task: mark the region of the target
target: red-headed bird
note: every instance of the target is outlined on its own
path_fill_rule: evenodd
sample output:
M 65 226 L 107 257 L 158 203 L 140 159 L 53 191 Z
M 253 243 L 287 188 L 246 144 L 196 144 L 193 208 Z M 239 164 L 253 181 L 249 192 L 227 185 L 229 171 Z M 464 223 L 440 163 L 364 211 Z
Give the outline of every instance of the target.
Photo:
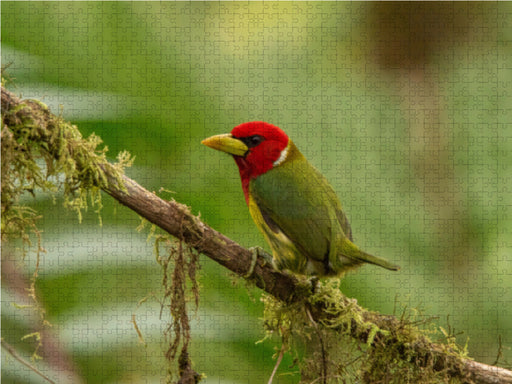
M 239 169 L 245 199 L 254 222 L 263 234 L 273 253 L 273 265 L 278 270 L 288 270 L 300 274 L 322 276 L 334 276 L 363 263 L 370 263 L 392 270 L 398 270 L 399 267 L 383 259 L 361 251 L 352 241 L 351 228 L 335 192 L 325 177 L 308 162 L 291 140 L 280 128 L 265 122 L 249 122 L 236 126 L 230 133 L 213 136 L 201 141 L 205 145 L 232 155 Z

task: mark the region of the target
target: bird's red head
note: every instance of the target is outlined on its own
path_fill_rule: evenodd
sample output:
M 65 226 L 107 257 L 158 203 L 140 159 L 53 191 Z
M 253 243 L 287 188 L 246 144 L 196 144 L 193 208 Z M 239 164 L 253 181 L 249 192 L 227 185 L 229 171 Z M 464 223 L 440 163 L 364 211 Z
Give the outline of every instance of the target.
M 280 159 L 288 144 L 289 140 L 288 136 L 278 127 L 265 122 L 256 121 L 244 123 L 233 128 L 231 135 L 235 138 L 242 141 L 248 148 L 244 156 L 234 156 L 235 161 L 239 169 L 244 193 L 247 204 L 249 204 L 249 185 L 250 179 L 265 173 L 272 169 Z
M 244 123 L 235 127 L 231 132 L 232 137 L 240 140 L 246 145 L 248 149 L 244 156 L 234 156 L 236 162 L 239 168 L 242 179 L 247 178 L 254 178 L 272 169 L 289 143 L 289 137 L 278 127 L 268 123 L 256 121 L 252 122 Z
M 242 181 L 242 185 L 247 203 L 249 203 L 249 181 L 267 172 L 282 163 L 286 159 L 287 149 L 289 142 L 288 136 L 279 128 L 271 124 L 264 122 L 257 121 L 244 123 L 233 128 L 230 134 L 217 135 L 206 139 L 202 141 L 203 144 L 215 149 L 231 154 L 237 163 Z

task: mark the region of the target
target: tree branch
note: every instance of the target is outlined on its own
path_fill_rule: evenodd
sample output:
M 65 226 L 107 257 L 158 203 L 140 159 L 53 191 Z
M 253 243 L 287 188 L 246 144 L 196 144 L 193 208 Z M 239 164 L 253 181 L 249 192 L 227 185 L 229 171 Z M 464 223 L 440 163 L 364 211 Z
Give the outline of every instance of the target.
M 355 300 L 341 296 L 335 307 L 327 300 L 317 300 L 309 303 L 314 321 L 320 324 L 327 324 L 342 313 L 350 312 L 353 316 L 350 323 L 331 327 L 375 348 L 391 346 L 398 347 L 404 360 L 412 361 L 418 366 L 431 368 L 433 372 L 447 371 L 448 375 L 465 383 L 512 383 L 512 372 L 502 368 L 486 365 L 460 356 L 459 352 L 447 345 L 433 343 L 424 336 L 411 336 L 400 333 L 406 328 L 412 327 L 392 316 L 386 316 L 366 310 L 356 304 Z M 241 277 L 248 273 L 253 253 L 207 225 L 191 213 L 188 207 L 175 201 L 166 201 L 145 189 L 133 180 L 123 175 L 119 176 L 107 161 L 96 164 L 106 177 L 107 182 L 98 181 L 96 185 L 122 204 L 128 207 L 146 219 Z M 307 302 L 313 295 L 310 285 L 290 274 L 276 271 L 262 258 L 258 258 L 253 274 L 249 278 L 256 286 L 283 302 L 290 304 Z M 3 128 L 10 129 L 24 121 L 36 122 L 46 130 L 59 129 L 59 118 L 51 114 L 42 103 L 26 100 L 22 101 L 2 87 L 1 99 Z M 46 143 L 41 143 L 40 151 L 51 151 L 51 146 Z M 13 128 L 10 132 L 15 136 L 18 132 Z

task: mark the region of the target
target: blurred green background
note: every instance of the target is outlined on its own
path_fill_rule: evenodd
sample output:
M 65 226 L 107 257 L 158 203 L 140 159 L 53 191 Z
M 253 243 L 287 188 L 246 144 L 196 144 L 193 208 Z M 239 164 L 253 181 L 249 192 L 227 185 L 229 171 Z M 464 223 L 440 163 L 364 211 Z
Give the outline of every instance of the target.
M 163 196 L 186 204 L 208 224 L 246 246 L 266 245 L 252 222 L 244 202 L 236 166 L 229 157 L 200 145 L 202 138 L 224 132 L 245 121 L 264 120 L 282 127 L 306 156 L 333 184 L 351 222 L 357 245 L 403 266 L 398 274 L 367 265 L 342 279 L 342 291 L 369 309 L 389 313 L 404 306 L 420 309 L 420 316 L 439 316 L 438 325 L 452 328 L 463 345 L 469 336 L 469 356 L 486 363 L 494 363 L 502 342 L 501 364 L 511 366 L 512 352 L 512 3 L 487 3 L 181 2 L 3 2 L 1 11 L 2 66 L 7 66 L 8 88 L 15 93 L 41 100 L 76 124 L 85 136 L 93 132 L 103 138 L 112 159 L 124 148 L 137 157 L 128 175 L 150 190 L 169 189 Z M 116 383 L 125 382 L 161 382 L 166 375 L 164 330 L 167 321 L 155 299 L 137 308 L 138 301 L 152 293 L 161 298 L 161 272 L 145 234 L 134 231 L 140 219 L 105 195 L 102 227 L 93 211 L 87 212 L 83 223 L 45 195 L 25 199 L 42 213 L 43 244 L 46 250 L 36 288 L 52 326 L 45 334 L 43 371 L 60 382 Z M 234 282 L 230 274 L 201 255 L 201 303 L 193 319 L 192 357 L 197 371 L 207 374 L 206 383 L 266 383 L 274 366 L 272 342 L 255 343 L 263 337 L 259 291 Z M 37 324 L 37 313 L 11 305 L 24 302 L 24 282 L 14 278 L 13 262 L 20 259 L 13 247 L 2 247 L 2 337 L 29 357 L 35 343 L 19 339 Z M 42 381 L 2 351 L 2 382 L 10 383 Z M 275 383 L 293 383 L 300 380 L 289 356 L 281 365 Z M 148 346 L 140 345 L 130 320 L 134 312 Z M 28 279 L 34 268 L 33 253 L 21 265 Z

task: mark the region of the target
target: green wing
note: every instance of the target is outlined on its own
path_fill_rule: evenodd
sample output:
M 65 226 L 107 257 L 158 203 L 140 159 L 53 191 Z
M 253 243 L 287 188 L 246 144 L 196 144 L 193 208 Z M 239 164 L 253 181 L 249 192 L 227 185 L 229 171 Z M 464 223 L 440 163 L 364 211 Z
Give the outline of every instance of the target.
M 277 226 L 294 244 L 298 250 L 310 259 L 322 262 L 328 261 L 332 243 L 339 235 L 352 237 L 349 223 L 341 209 L 341 205 L 334 191 L 325 178 L 299 153 L 298 157 L 279 166 L 251 181 L 250 192 L 270 228 Z M 343 234 L 338 233 L 343 230 Z

